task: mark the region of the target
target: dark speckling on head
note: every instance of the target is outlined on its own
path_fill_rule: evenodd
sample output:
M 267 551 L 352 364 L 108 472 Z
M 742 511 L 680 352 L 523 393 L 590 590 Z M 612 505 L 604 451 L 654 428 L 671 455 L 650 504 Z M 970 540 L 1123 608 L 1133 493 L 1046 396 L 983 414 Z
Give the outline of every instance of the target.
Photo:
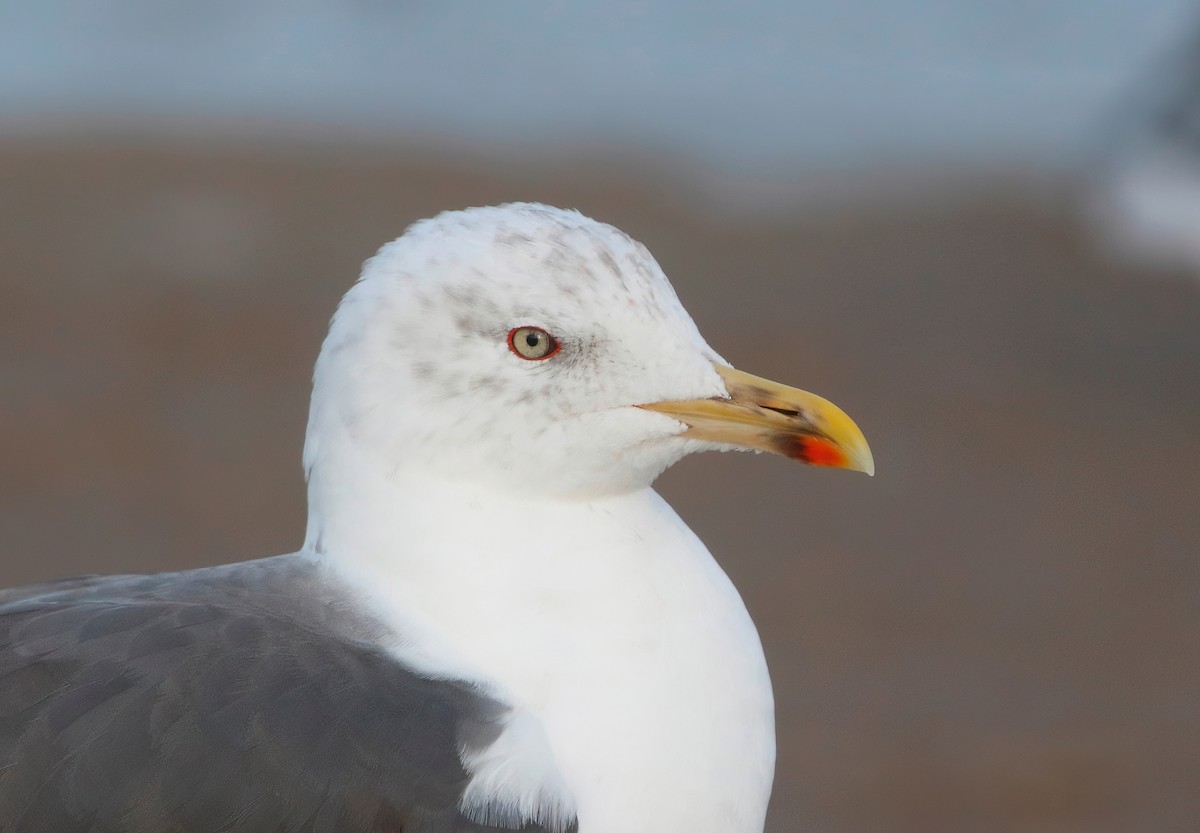
M 710 363 L 718 356 L 706 346 L 650 252 L 623 232 L 574 212 L 521 204 L 451 213 L 418 223 L 367 262 L 360 282 L 348 293 L 332 324 L 329 338 L 342 340 L 350 347 L 333 358 L 323 356 L 316 369 L 311 430 L 328 421 L 359 426 L 355 437 L 387 448 L 397 458 L 451 472 L 526 471 L 545 453 L 543 445 L 525 446 L 521 438 L 542 436 L 562 414 L 585 415 L 611 406 L 706 388 L 720 394 L 723 388 Z M 529 362 L 510 353 L 507 333 L 523 325 L 546 329 L 562 347 L 549 362 Z M 403 399 L 419 419 L 398 432 L 392 408 L 374 406 L 389 399 Z M 594 431 L 571 433 L 582 460 L 595 455 L 585 447 L 598 440 Z M 433 434 L 454 431 L 456 455 L 430 454 L 446 445 Z M 337 396 L 323 396 L 325 387 L 336 388 Z M 360 429 L 376 420 L 376 432 Z
M 621 276 L 621 272 L 612 254 L 607 249 L 603 249 L 598 252 L 598 259 L 603 266 L 608 269 L 611 274 L 619 280 Z

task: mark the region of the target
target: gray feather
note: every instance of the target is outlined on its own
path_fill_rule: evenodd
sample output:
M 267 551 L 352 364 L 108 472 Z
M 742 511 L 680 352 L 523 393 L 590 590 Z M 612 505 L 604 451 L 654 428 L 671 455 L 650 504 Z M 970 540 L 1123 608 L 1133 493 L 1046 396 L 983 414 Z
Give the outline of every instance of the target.
M 292 555 L 243 564 L 158 576 L 88 577 L 0 592 L 0 828 L 28 833 L 353 833 L 382 830 L 409 833 L 481 833 L 509 828 L 482 827 L 461 816 L 456 806 L 468 779 L 459 755 L 463 746 L 481 748 L 493 741 L 506 707 L 466 682 L 430 679 L 407 669 L 379 646 L 384 633 L 321 567 Z M 544 829 L 527 822 L 519 829 L 531 833 Z

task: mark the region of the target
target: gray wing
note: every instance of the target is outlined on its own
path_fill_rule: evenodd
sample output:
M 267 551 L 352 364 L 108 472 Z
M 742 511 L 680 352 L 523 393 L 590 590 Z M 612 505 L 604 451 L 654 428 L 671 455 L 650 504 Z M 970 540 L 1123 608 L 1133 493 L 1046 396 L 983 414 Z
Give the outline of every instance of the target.
M 0 827 L 27 833 L 223 833 L 388 831 L 410 833 L 479 833 L 503 830 L 544 831 L 531 821 L 512 829 L 473 824 L 456 807 L 468 780 L 459 751 L 488 745 L 505 707 L 464 682 L 428 679 L 407 669 L 373 643 L 373 626 L 290 556 L 242 565 L 163 576 L 88 578 L 0 594 Z

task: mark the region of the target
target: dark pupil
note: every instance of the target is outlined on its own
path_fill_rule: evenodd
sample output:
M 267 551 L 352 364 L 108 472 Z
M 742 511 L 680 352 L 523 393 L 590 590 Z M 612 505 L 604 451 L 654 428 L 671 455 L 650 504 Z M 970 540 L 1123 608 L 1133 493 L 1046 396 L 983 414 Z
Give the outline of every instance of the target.
M 537 347 L 541 340 L 540 334 L 535 332 L 531 332 L 526 335 L 525 340 L 527 345 L 532 348 Z

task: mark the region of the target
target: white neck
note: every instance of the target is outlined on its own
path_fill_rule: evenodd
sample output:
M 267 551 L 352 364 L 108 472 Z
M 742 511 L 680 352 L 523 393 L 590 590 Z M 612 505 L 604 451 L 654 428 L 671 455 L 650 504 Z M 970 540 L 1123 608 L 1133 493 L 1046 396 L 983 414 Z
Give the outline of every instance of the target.
M 774 767 L 773 703 L 758 636 L 735 589 L 699 541 L 651 488 L 592 500 L 532 500 L 389 472 L 363 456 L 342 453 L 337 467 L 327 458 L 311 473 L 310 503 L 314 508 L 306 549 L 371 598 L 378 613 L 406 639 L 398 654 L 430 673 L 479 681 L 541 722 L 558 770 L 577 804 L 581 833 L 634 833 L 669 830 L 759 833 Z

